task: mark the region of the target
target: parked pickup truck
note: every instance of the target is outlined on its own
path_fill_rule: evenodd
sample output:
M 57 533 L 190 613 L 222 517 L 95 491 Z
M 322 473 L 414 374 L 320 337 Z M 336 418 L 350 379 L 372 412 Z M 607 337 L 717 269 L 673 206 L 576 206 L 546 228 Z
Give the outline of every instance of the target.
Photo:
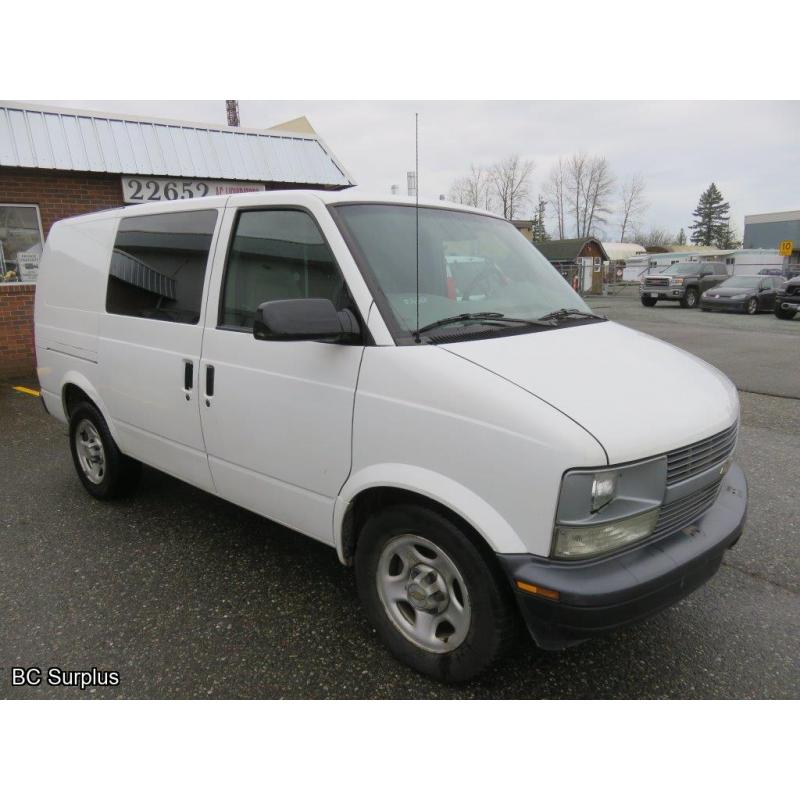
M 777 318 L 791 320 L 800 309 L 800 275 L 790 280 L 779 289 L 775 301 L 774 312 Z
M 683 308 L 696 308 L 703 292 L 727 279 L 728 275 L 724 264 L 713 262 L 678 262 L 656 275 L 647 275 L 643 280 L 640 287 L 641 302 L 644 306 L 653 307 L 660 300 L 678 301 Z

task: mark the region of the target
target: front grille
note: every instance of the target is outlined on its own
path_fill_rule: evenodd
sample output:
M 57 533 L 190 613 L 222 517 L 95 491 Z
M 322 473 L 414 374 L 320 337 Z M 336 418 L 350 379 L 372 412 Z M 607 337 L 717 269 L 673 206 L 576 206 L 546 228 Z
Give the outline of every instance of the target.
M 645 285 L 647 286 L 660 287 L 669 286 L 670 278 L 648 277 L 645 280 Z
M 689 495 L 666 505 L 661 508 L 653 535 L 657 536 L 663 534 L 673 533 L 685 527 L 711 508 L 718 495 L 721 479 L 715 483 Z
M 667 485 L 672 485 L 692 477 L 725 460 L 732 453 L 736 443 L 738 425 L 734 424 L 729 429 L 688 446 L 667 453 Z
M 716 499 L 721 483 L 721 479 L 713 484 L 678 500 L 662 506 L 653 535 L 665 535 L 679 530 L 685 527 L 695 520 L 711 507 Z

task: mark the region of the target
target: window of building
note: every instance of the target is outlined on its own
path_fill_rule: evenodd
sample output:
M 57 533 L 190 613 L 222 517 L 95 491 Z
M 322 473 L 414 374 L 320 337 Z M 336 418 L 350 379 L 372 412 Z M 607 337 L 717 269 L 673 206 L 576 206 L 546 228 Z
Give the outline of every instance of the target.
M 110 313 L 196 325 L 200 317 L 204 281 L 217 214 L 215 209 L 128 217 L 121 219 L 112 253 L 105 309 Z
M 24 205 L 0 204 L 0 283 L 5 282 L 12 283 L 21 282 L 28 283 L 35 282 L 38 276 L 38 269 L 43 247 L 43 238 L 41 222 L 38 207 L 34 205 Z
M 344 280 L 316 223 L 308 213 L 298 210 L 277 209 L 245 211 L 239 215 L 226 269 L 219 324 L 228 327 L 251 329 L 258 306 L 266 301 L 303 298 L 329 298 L 339 311 L 349 306 L 350 301 Z

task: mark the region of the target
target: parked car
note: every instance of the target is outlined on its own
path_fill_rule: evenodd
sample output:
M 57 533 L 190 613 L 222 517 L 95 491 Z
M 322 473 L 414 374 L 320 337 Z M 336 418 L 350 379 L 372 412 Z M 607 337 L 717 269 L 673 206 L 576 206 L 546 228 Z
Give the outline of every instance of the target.
M 640 285 L 640 296 L 642 304 L 651 308 L 660 300 L 678 301 L 683 308 L 697 308 L 699 299 L 704 291 L 723 282 L 728 276 L 725 265 L 717 262 L 676 262 L 658 275 L 647 275 Z
M 777 291 L 785 281 L 780 277 L 753 275 L 755 276 L 734 276 L 729 278 L 713 288 L 706 290 L 701 297 L 700 304 L 701 309 L 705 312 L 716 310 L 736 311 L 753 315 L 761 311 L 774 311 Z
M 78 477 L 90 495 L 102 501 L 134 490 L 142 462 L 332 546 L 343 564 L 352 565 L 365 613 L 385 645 L 403 662 L 442 681 L 466 680 L 487 667 L 510 644 L 520 619 L 542 648 L 558 649 L 664 609 L 709 580 L 742 532 L 748 498 L 744 474 L 732 461 L 740 417 L 736 388 L 720 371 L 665 343 L 598 317 L 509 222 L 473 208 L 336 192 L 288 191 L 144 204 L 56 222 L 46 240 L 35 301 L 35 335 L 42 399 L 47 411 L 69 426 L 69 444 Z M 477 293 L 452 294 L 446 257 L 462 252 L 491 273 Z M 315 581 L 313 573 L 286 575 L 293 584 Z M 598 368 L 597 353 L 614 353 Z M 607 411 L 625 405 L 624 417 Z
M 800 275 L 783 284 L 777 293 L 774 308 L 774 313 L 778 318 L 786 320 L 792 319 L 800 309 Z
M 759 271 L 758 275 L 769 276 L 778 276 L 782 277 L 784 274 L 782 269 L 775 267 L 770 268 L 763 268 Z

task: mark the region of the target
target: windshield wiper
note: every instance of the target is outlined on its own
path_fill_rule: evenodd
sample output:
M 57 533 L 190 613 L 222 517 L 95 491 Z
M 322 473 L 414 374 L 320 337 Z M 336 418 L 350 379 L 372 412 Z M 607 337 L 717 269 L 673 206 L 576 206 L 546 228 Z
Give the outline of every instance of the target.
M 532 320 L 510 317 L 505 316 L 502 312 L 482 312 L 466 313 L 444 318 L 428 324 L 419 328 L 419 333 L 423 333 L 446 325 L 464 321 L 484 321 L 488 323 L 502 324 L 537 325 L 551 327 L 555 325 L 555 322 L 551 322 L 543 318 L 538 320 Z
M 596 319 L 605 321 L 608 317 L 589 312 L 585 312 L 578 309 L 570 308 L 561 308 L 544 315 L 537 320 L 540 321 L 551 321 L 555 323 L 570 317 L 575 317 L 591 319 Z

